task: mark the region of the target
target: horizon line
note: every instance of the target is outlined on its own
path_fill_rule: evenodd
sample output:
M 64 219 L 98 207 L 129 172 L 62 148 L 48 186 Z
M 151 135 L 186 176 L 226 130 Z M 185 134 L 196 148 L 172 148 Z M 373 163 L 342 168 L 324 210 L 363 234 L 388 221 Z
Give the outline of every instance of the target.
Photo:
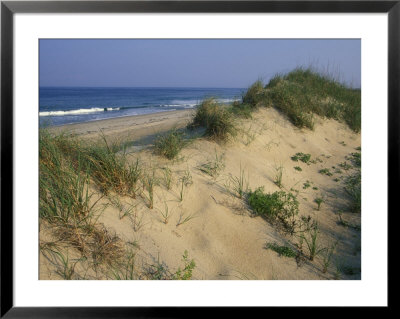
M 247 87 L 222 87 L 192 86 L 59 86 L 43 85 L 39 85 L 39 88 L 158 88 L 162 89 L 175 88 L 188 88 L 197 89 L 195 88 L 204 89 L 246 89 Z

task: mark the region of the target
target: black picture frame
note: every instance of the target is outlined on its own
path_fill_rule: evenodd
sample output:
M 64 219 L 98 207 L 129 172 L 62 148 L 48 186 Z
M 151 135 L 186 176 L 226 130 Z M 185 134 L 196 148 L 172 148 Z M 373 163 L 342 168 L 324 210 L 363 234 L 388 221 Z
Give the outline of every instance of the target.
M 1 1 L 1 212 L 1 271 L 1 309 L 0 316 L 7 318 L 71 318 L 103 318 L 108 317 L 117 318 L 140 317 L 190 317 L 194 314 L 203 315 L 209 311 L 216 315 L 227 315 L 231 312 L 238 314 L 244 310 L 248 314 L 248 310 L 220 308 L 215 309 L 205 308 L 192 309 L 172 307 L 168 308 L 115 307 L 52 307 L 36 308 L 15 307 L 13 301 L 13 145 L 13 17 L 15 13 L 90 13 L 155 12 L 164 13 L 239 12 L 254 13 L 258 12 L 285 13 L 388 13 L 388 131 L 388 217 L 390 221 L 390 212 L 394 213 L 400 211 L 396 200 L 399 183 L 399 138 L 400 70 L 400 0 L 396 1 Z M 306 314 L 307 309 L 301 308 L 296 310 Z M 388 244 L 393 241 L 388 238 Z M 390 297 L 387 304 L 390 306 Z M 251 310 L 260 310 L 259 307 Z

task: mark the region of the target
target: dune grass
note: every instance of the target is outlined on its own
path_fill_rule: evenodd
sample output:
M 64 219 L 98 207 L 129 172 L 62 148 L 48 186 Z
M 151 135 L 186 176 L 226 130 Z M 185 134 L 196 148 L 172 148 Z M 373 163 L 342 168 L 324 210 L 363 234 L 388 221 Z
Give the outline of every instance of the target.
M 350 88 L 330 77 L 319 73 L 310 68 L 298 68 L 284 76 L 278 75 L 271 79 L 265 89 L 264 97 L 267 105 L 272 105 L 280 110 L 287 115 L 294 125 L 298 127 L 306 127 L 310 129 L 314 128 L 314 114 L 324 117 L 334 119 L 345 122 L 353 131 L 358 132 L 361 130 L 361 94 L 360 90 Z
M 235 118 L 226 106 L 219 104 L 213 98 L 204 100 L 196 110 L 196 112 L 192 122 L 188 127 L 195 127 L 200 126 L 206 128 L 205 135 L 215 141 L 224 143 L 228 141 L 237 135 L 238 130 L 236 124 Z
M 154 144 L 156 154 L 163 156 L 170 160 L 175 158 L 187 143 L 184 139 L 184 132 L 175 129 L 170 131 L 163 135 L 158 136 Z

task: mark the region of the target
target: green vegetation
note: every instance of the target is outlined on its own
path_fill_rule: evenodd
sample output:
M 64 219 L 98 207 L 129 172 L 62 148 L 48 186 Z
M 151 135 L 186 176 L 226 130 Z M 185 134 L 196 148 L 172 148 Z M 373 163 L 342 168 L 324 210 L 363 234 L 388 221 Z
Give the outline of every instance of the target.
M 173 276 L 174 281 L 175 280 L 190 280 L 192 277 L 192 273 L 196 265 L 195 261 L 193 259 L 189 261 L 188 253 L 185 249 L 183 256 L 182 257 L 182 261 L 184 262 L 184 266 L 183 269 L 179 268 Z
M 281 256 L 284 256 L 290 258 L 294 258 L 298 255 L 297 254 L 294 250 L 287 246 L 281 246 L 276 243 L 267 243 L 265 246 L 266 249 L 270 249 L 278 253 L 280 257 Z
M 314 125 L 314 121 L 313 114 L 346 122 L 353 131 L 358 132 L 361 130 L 361 91 L 356 89 L 351 89 L 329 77 L 321 74 L 311 69 L 298 68 L 293 71 L 283 76 L 276 76 L 267 84 L 264 94 L 264 99 L 268 101 L 267 105 L 272 105 L 286 114 L 293 124 L 299 127 L 305 127 L 313 129 Z
M 297 153 L 291 157 L 292 160 L 298 162 L 299 160 L 307 164 L 309 163 L 311 158 L 311 154 L 305 154 L 301 152 Z
M 306 189 L 310 187 L 311 185 L 310 181 L 307 180 L 304 184 L 303 182 L 303 189 Z
M 247 195 L 247 201 L 252 210 L 258 215 L 265 217 L 269 221 L 273 223 L 277 221 L 281 222 L 286 230 L 293 234 L 296 223 L 295 219 L 299 212 L 299 203 L 293 194 L 282 191 L 275 192 L 271 194 L 265 194 L 262 186 L 254 191 L 250 191 Z
M 298 166 L 295 166 L 294 169 L 298 171 L 302 171 L 302 168 Z
M 331 262 L 332 256 L 335 250 L 338 243 L 337 241 L 329 247 L 326 248 L 321 251 L 322 259 L 322 264 L 323 268 L 321 272 L 326 273 Z
M 240 173 L 239 177 L 234 176 L 230 175 L 227 183 L 224 187 L 231 192 L 235 196 L 239 198 L 240 199 L 242 199 L 246 193 L 248 189 L 248 178 L 246 179 L 244 171 L 240 164 Z
M 344 227 L 353 228 L 355 230 L 361 230 L 361 227 L 359 225 L 353 224 L 347 221 L 342 218 L 342 214 L 340 211 L 338 214 L 338 224 Z
M 319 173 L 324 175 L 331 176 L 333 175 L 328 168 L 324 168 L 324 169 L 319 170 Z
M 184 191 L 185 187 L 187 187 L 193 184 L 192 176 L 189 170 L 187 170 L 183 173 L 185 174 L 179 179 L 180 183 L 180 201 L 183 201 Z
M 155 141 L 154 145 L 156 154 L 163 156 L 170 160 L 175 158 L 186 144 L 184 137 L 184 132 L 176 130 L 171 131 L 158 137 Z
M 320 209 L 320 207 L 323 202 L 324 204 L 324 200 L 322 198 L 318 197 L 319 198 L 315 198 L 314 202 L 317 203 L 318 207 L 318 212 Z
M 177 223 L 176 226 L 177 227 L 187 222 L 196 217 L 195 215 L 191 214 L 185 216 L 184 212 L 183 211 L 180 215 Z
M 314 261 L 315 256 L 321 253 L 323 249 L 318 246 L 318 233 L 319 235 L 318 225 L 315 223 L 311 229 L 306 232 L 307 236 L 303 234 L 301 235 L 303 240 L 305 242 L 309 252 L 309 257 L 310 261 Z
M 282 188 L 283 169 L 284 169 L 282 165 L 278 166 L 276 166 L 275 169 L 276 173 L 275 174 L 274 183 L 280 188 Z
M 232 106 L 229 110 L 233 115 L 239 117 L 239 118 L 250 119 L 252 118 L 252 113 L 254 110 L 254 108 L 249 104 L 241 103 L 237 101 L 232 102 Z
M 251 85 L 245 94 L 242 98 L 243 103 L 249 105 L 253 108 L 257 107 L 259 102 L 262 102 L 264 99 L 264 91 L 263 84 L 261 80 L 257 80 L 256 82 Z
M 214 178 L 216 178 L 224 168 L 225 167 L 223 154 L 219 156 L 217 152 L 215 150 L 215 157 L 214 159 L 203 164 L 198 167 L 199 170 L 208 175 Z
M 236 136 L 238 131 L 236 126 L 235 119 L 233 115 L 226 106 L 218 104 L 214 99 L 208 99 L 203 101 L 197 109 L 194 117 L 192 123 L 188 126 L 192 128 L 199 126 L 206 128 L 205 135 L 209 137 L 209 138 L 218 142 L 226 142 L 230 139 Z

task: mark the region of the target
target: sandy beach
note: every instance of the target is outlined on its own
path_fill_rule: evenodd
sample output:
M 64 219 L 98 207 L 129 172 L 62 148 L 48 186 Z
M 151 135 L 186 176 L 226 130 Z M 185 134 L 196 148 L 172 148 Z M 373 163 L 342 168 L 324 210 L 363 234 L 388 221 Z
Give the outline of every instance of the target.
M 95 140 L 102 131 L 107 139 L 128 141 L 135 145 L 141 143 L 146 146 L 140 152 L 133 149 L 129 152 L 129 162 L 134 163 L 137 159 L 147 167 L 156 169 L 159 182 L 154 188 L 154 209 L 149 209 L 147 196 L 142 195 L 133 200 L 127 196 L 118 198 L 123 205 L 135 205 L 133 216 L 121 218 L 121 210 L 106 197 L 99 198 L 97 192 L 90 201 L 104 208 L 99 211 L 98 222 L 132 249 L 135 255 L 135 264 L 139 269 L 157 261 L 172 272 L 182 266 L 182 256 L 187 250 L 189 258 L 196 262 L 192 279 L 207 279 L 211 280 L 242 279 L 357 279 L 361 279 L 361 232 L 354 227 L 345 227 L 339 223 L 339 216 L 352 225 L 361 225 L 361 215 L 347 212 L 348 198 L 343 188 L 345 177 L 351 172 L 340 168 L 340 163 L 349 162 L 348 157 L 361 143 L 361 133 L 355 133 L 345 124 L 334 120 L 317 117 L 314 130 L 296 128 L 284 115 L 274 108 L 261 108 L 254 112 L 252 119 L 239 120 L 239 135 L 227 144 L 220 144 L 205 138 L 196 139 L 183 149 L 176 160 L 168 160 L 155 154 L 151 137 L 174 128 L 184 128 L 194 115 L 192 110 L 167 112 L 53 127 L 52 132 L 70 132 L 87 141 Z M 240 176 L 242 172 L 249 189 L 264 187 L 265 192 L 287 191 L 297 194 L 300 216 L 311 216 L 319 225 L 318 247 L 330 247 L 336 244 L 335 254 L 326 272 L 321 271 L 323 260 L 322 254 L 312 261 L 299 255 L 295 258 L 281 256 L 275 251 L 265 248 L 268 243 L 291 246 L 294 250 L 299 241 L 295 238 L 284 233 L 260 216 L 255 216 L 244 201 L 232 195 L 228 190 L 234 178 Z M 40 279 L 59 279 L 53 263 L 41 255 Z M 107 279 L 105 275 L 99 275 L 84 262 L 79 262 L 74 266 L 78 277 L 85 273 L 86 278 Z M 201 170 L 204 164 L 211 162 L 218 157 L 222 168 L 217 176 L 209 176 Z M 41 226 L 41 244 L 53 238 L 51 227 Z M 297 153 L 311 154 L 312 163 L 305 163 L 290 159 Z M 189 171 L 193 182 L 183 189 L 182 196 L 180 180 Z M 163 175 L 166 168 L 170 169 L 172 178 L 170 189 L 166 186 Z M 79 257 L 79 252 L 72 247 L 64 246 L 70 257 Z M 278 171 L 282 173 L 281 188 L 274 182 Z M 163 215 L 167 209 L 170 215 L 166 224 Z M 323 198 L 320 208 L 315 202 L 315 198 Z M 331 175 L 320 172 L 327 168 Z
M 153 136 L 171 129 L 184 127 L 190 120 L 194 111 L 192 110 L 183 110 L 179 111 L 172 111 L 155 113 L 142 115 L 130 116 L 95 121 L 75 124 L 70 124 L 51 127 L 50 130 L 55 133 L 65 132 L 84 137 L 86 139 L 95 139 L 99 138 L 99 133 L 103 132 L 109 139 L 120 138 L 137 141 L 144 137 Z

